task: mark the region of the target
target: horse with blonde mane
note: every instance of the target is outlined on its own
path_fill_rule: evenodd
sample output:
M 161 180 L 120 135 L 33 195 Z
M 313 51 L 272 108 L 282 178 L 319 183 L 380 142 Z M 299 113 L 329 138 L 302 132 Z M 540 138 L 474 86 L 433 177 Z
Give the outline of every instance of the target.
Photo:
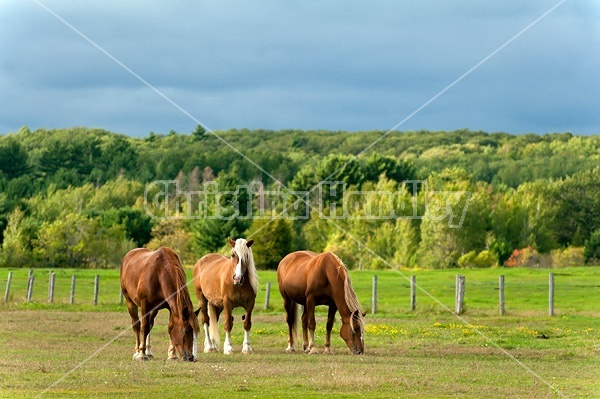
M 224 318 L 225 340 L 223 348 L 224 354 L 234 354 L 230 336 L 233 325 L 232 310 L 237 307 L 243 307 L 247 313 L 243 316 L 245 333 L 242 350 L 243 354 L 253 353 L 253 349 L 250 343 L 251 317 L 254 306 L 258 288 L 258 279 L 251 247 L 254 241 L 240 238 L 235 241 L 228 237 L 229 243 L 232 249 L 230 257 L 219 254 L 208 254 L 199 259 L 193 270 L 193 277 L 194 287 L 200 306 L 205 335 L 204 352 L 216 352 L 219 341 L 219 333 L 218 322 L 220 315 L 224 310 Z
M 329 307 L 326 328 L 326 339 L 324 353 L 331 354 L 330 343 L 331 331 L 333 327 L 336 312 L 339 311 L 342 322 L 340 334 L 353 354 L 362 354 L 364 350 L 364 315 L 361 309 L 360 304 L 352 287 L 348 271 L 341 259 L 331 252 L 319 254 L 309 251 L 297 251 L 285 256 L 278 265 L 277 273 L 279 290 L 283 298 L 288 328 L 288 345 L 286 352 L 295 352 L 294 344 L 297 328 L 297 308 L 299 304 L 304 306 L 302 317 L 303 343 L 303 350 L 310 354 L 318 353 L 314 340 L 314 334 L 316 326 L 315 315 L 315 306 L 324 305 Z
M 186 276 L 178 256 L 174 251 L 165 247 L 161 247 L 155 251 L 144 248 L 133 249 L 126 254 L 121 264 L 120 275 L 121 290 L 126 301 L 127 307 L 132 320 L 132 326 L 136 339 L 136 346 L 133 360 L 147 360 L 153 358 L 151 351 L 150 334 L 156 316 L 161 309 L 168 309 L 170 313 L 168 328 L 170 339 L 168 354 L 168 359 L 177 359 L 178 355 L 185 360 L 196 361 L 196 339 L 199 329 L 197 316 L 194 312 L 186 281 Z M 141 322 L 138 313 L 138 308 L 141 308 Z

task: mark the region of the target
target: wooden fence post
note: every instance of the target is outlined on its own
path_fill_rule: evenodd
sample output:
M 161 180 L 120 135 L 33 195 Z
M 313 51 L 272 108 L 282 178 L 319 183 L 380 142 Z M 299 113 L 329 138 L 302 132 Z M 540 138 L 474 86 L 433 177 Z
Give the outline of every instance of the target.
M 12 279 L 12 271 L 9 271 L 5 293 L 4 300 L 6 302 L 8 302 L 10 291 L 10 287 Z
M 52 271 L 50 272 L 49 281 L 49 286 L 48 299 L 48 303 L 53 303 L 54 294 L 55 288 L 55 275 L 54 271 Z
M 31 298 L 31 294 L 30 292 L 31 288 L 31 284 L 33 284 L 33 282 L 31 278 L 33 277 L 33 269 L 29 269 L 29 273 L 27 276 L 27 290 L 25 293 L 25 299 L 28 303 Z
M 75 292 L 76 280 L 76 275 L 72 275 L 71 285 L 70 296 L 70 304 L 73 305 L 74 303 Z
M 500 315 L 504 315 L 505 313 L 505 294 L 504 290 L 505 284 L 505 280 L 504 275 L 500 275 L 499 278 L 499 303 Z
M 374 275 L 372 281 L 372 305 L 371 309 L 373 315 L 377 313 L 377 275 Z
M 548 295 L 549 307 L 549 316 L 554 316 L 554 295 L 555 281 L 555 277 L 554 273 L 550 273 L 549 276 L 549 291 Z
M 264 309 L 267 310 L 269 309 L 270 296 L 270 292 L 271 286 L 270 282 L 268 282 L 266 283 L 265 302 Z
M 33 273 L 32 273 L 28 281 L 28 285 L 26 297 L 26 302 L 30 302 L 32 297 L 34 281 L 34 277 Z
M 94 290 L 94 305 L 97 305 L 98 303 L 99 284 L 100 275 L 95 275 Z
M 410 310 L 415 312 L 416 308 L 416 277 L 417 276 L 413 275 L 410 278 Z
M 465 276 L 460 275 L 456 275 L 455 290 L 455 312 L 458 316 L 464 312 L 464 305 L 465 283 Z

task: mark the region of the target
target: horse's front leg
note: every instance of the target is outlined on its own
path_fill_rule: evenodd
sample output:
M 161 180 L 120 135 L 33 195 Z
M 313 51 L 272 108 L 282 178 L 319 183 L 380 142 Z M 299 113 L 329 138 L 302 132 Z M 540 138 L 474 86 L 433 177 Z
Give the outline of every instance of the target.
M 167 360 L 178 360 L 178 356 L 177 351 L 170 337 L 169 340 L 169 345 L 168 349 Z M 170 312 L 169 323 L 170 324 L 171 323 L 171 319 L 172 315 Z
M 126 296 L 126 304 L 131 317 L 132 323 L 132 327 L 136 340 L 135 351 L 132 358 L 136 360 L 140 357 L 141 353 L 140 351 L 141 341 L 140 337 L 141 335 L 140 320 L 138 314 L 138 307 Z
M 153 310 L 149 317 L 149 325 L 148 334 L 146 338 L 146 354 L 149 359 L 153 359 L 154 357 L 152 353 L 151 353 L 150 332 L 152 329 L 154 324 L 154 320 L 158 312 L 158 310 Z
M 332 352 L 330 348 L 331 343 L 330 345 L 331 332 L 334 324 L 336 311 L 337 311 L 337 307 L 333 304 L 332 303 L 329 307 L 328 312 L 328 318 L 326 326 L 326 338 L 324 354 L 332 354 Z
M 140 330 L 141 336 L 140 334 L 139 351 L 138 349 L 139 355 L 134 359 L 139 360 L 150 360 L 146 352 L 146 344 L 149 343 L 149 337 L 151 325 L 150 324 L 150 318 L 148 313 L 146 310 L 146 306 L 142 303 L 141 309 L 141 313 L 142 313 Z
M 254 305 L 254 300 L 246 307 L 246 312 L 244 320 L 244 331 L 245 329 L 244 337 L 242 353 L 245 354 L 253 354 L 253 349 L 250 343 L 250 331 L 252 326 L 251 317 Z
M 223 347 L 223 353 L 229 355 L 234 353 L 233 347 L 231 343 L 231 332 L 233 325 L 232 309 L 232 305 L 229 300 L 224 300 L 224 319 L 225 339 Z

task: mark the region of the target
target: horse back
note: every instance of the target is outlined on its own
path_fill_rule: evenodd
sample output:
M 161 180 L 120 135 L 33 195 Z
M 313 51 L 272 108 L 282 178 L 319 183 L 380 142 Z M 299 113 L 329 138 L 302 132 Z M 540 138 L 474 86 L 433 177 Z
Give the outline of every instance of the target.
M 233 275 L 233 269 L 227 266 L 231 259 L 226 256 L 212 253 L 214 254 L 207 254 L 198 260 L 193 269 L 193 282 L 196 293 L 202 292 L 202 294 L 210 300 L 212 298 L 221 297 L 221 286 L 227 275 L 231 273 L 231 280 Z
M 170 249 L 165 247 L 161 247 L 156 250 L 152 250 L 144 248 L 137 248 L 130 251 L 126 254 L 121 264 L 120 275 L 121 287 L 123 294 L 139 306 L 143 300 L 151 303 L 164 300 L 161 287 L 160 278 L 162 270 L 167 267 L 181 267 L 177 254 Z
M 280 263 L 277 271 L 279 287 L 281 294 L 300 304 L 304 304 L 308 295 L 314 295 L 320 303 L 328 303 L 331 296 L 330 283 L 328 273 L 331 261 L 326 254 L 318 254 L 308 251 L 299 251 L 287 255 Z

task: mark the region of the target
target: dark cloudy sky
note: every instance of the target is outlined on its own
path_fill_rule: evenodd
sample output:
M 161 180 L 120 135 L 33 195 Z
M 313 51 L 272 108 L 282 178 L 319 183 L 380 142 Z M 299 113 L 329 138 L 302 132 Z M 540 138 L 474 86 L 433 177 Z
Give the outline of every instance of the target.
M 352 0 L 268 1 L 136 1 L 0 0 L 0 133 L 14 132 L 24 125 L 31 129 L 79 126 L 97 127 L 134 136 L 146 136 L 150 131 L 190 133 L 199 121 L 211 130 L 235 128 L 366 130 L 468 129 L 517 133 L 572 132 L 578 134 L 600 134 L 600 3 L 596 0 L 494 0 L 356 1 Z

